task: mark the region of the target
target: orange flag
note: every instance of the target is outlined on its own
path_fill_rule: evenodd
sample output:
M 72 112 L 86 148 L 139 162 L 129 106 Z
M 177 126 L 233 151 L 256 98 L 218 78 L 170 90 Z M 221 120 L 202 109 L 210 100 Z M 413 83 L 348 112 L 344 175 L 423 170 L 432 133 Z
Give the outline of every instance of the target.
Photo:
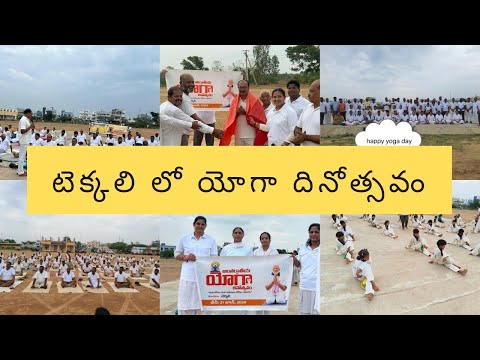
M 239 103 L 240 95 L 238 95 L 232 100 L 224 129 L 224 135 L 220 142 L 219 146 L 229 146 L 232 136 L 234 135 L 236 122 L 236 114 Z M 251 117 L 257 122 L 264 124 L 266 124 L 266 119 L 265 112 L 261 103 L 253 94 L 249 92 L 246 101 L 246 118 L 248 125 L 253 127 L 247 120 Z M 254 145 L 260 146 L 264 145 L 268 138 L 267 133 L 256 128 L 256 135 Z

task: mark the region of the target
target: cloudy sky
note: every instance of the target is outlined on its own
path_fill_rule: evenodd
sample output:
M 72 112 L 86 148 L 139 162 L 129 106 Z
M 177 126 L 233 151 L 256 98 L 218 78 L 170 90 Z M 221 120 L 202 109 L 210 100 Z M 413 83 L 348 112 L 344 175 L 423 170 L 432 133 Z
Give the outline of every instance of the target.
M 81 109 L 110 111 L 114 108 L 123 108 L 129 116 L 152 111 L 158 111 L 159 101 L 159 46 L 114 46 L 106 45 L 84 46 L 13 46 L 1 45 L 0 50 L 0 107 L 13 107 L 24 108 L 29 107 L 35 110 L 53 106 L 59 114 L 61 110 L 72 111 L 77 115 Z
M 321 93 L 323 97 L 352 98 L 359 98 L 374 97 L 381 102 L 386 97 L 405 97 L 409 98 L 422 97 L 438 98 L 440 96 L 451 98 L 468 97 L 480 94 L 480 88 L 478 78 L 480 71 L 480 46 L 465 46 L 461 45 L 441 46 L 401 46 L 397 45 L 389 46 L 340 46 L 321 45 L 320 57 Z
M 251 62 L 253 63 L 253 45 L 231 45 L 227 46 L 221 45 L 161 45 L 160 50 L 160 60 L 161 68 L 164 69 L 168 66 L 172 66 L 176 69 L 182 69 L 181 62 L 189 56 L 196 56 L 203 57 L 204 63 L 206 67 L 211 67 L 214 61 L 221 61 L 225 67 L 230 66 L 238 60 L 245 62 L 245 57 L 242 50 L 251 50 L 248 54 Z M 295 45 L 271 45 L 270 52 L 270 56 L 276 55 L 279 60 L 280 72 L 283 73 L 287 72 L 292 73 L 290 69 L 292 65 L 286 54 L 285 49 L 290 46 Z
M 26 181 L 0 181 L 0 208 L 2 212 L 0 219 L 0 238 L 13 238 L 18 242 L 38 240 L 41 236 L 57 238 L 67 235 L 84 243 L 91 240 L 97 240 L 101 242 L 117 242 L 120 238 L 127 243 L 134 242 L 149 244 L 154 240 L 161 238 L 160 229 L 161 222 L 159 216 L 149 215 L 26 215 Z
M 216 239 L 218 245 L 222 246 L 224 242 L 233 242 L 232 233 L 233 229 L 238 226 L 242 227 L 245 232 L 245 236 L 243 242 L 250 246 L 259 246 L 259 237 L 262 232 L 266 231 L 270 233 L 272 238 L 272 245 L 276 248 L 292 250 L 296 248 L 300 245 L 304 245 L 308 238 L 308 227 L 313 223 L 317 223 L 321 220 L 319 215 L 206 215 L 207 221 L 207 226 L 206 233 L 212 236 Z M 193 230 L 193 221 L 196 215 L 165 215 L 160 217 L 161 229 L 160 241 L 170 245 L 176 245 L 182 236 Z
M 480 181 L 475 180 L 467 181 L 455 180 L 452 184 L 452 193 L 453 197 L 468 199 L 472 199 L 475 195 L 480 197 Z

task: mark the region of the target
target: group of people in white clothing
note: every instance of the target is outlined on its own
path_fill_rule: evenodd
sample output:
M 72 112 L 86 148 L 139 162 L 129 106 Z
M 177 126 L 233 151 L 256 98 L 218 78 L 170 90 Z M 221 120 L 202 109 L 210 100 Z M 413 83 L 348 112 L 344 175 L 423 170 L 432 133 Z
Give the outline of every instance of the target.
M 372 123 L 380 123 L 386 119 L 392 119 L 395 123 L 404 122 L 408 122 L 413 126 L 421 124 L 464 124 L 469 123 L 480 124 L 480 98 L 463 98 L 457 99 L 453 98 L 449 100 L 440 96 L 439 99 L 406 99 L 400 100 L 400 98 L 385 99 L 382 103 L 377 103 L 373 98 L 348 100 L 333 98 L 333 100 L 321 98 L 320 106 L 322 118 L 326 118 L 325 122 L 337 125 L 343 125 L 347 126 L 358 125 L 364 125 Z
M 23 251 L 21 255 L 12 252 L 6 259 L 0 252 L 0 286 L 12 286 L 11 275 L 24 278 L 28 269 L 34 271 L 32 288 L 47 288 L 47 280 L 51 271 L 62 279 L 59 284 L 62 288 L 78 286 L 78 279 L 73 268 L 78 267 L 78 276 L 86 275 L 88 282 L 87 287 L 100 288 L 104 277 L 113 277 L 115 286 L 119 288 L 125 287 L 134 288 L 136 283 L 131 279 L 144 276 L 146 267 L 153 267 L 149 277 L 150 285 L 160 289 L 160 262 L 152 257 L 148 259 L 142 256 L 139 260 L 138 258 L 111 254 L 77 254 L 73 257 L 70 253 L 53 255 L 49 252 L 45 254 L 34 253 L 28 258 Z M 3 278 L 1 274 L 3 269 L 7 269 Z
M 249 81 L 241 80 L 237 83 L 239 91 L 232 100 L 224 130 L 215 128 L 215 116 L 213 111 L 197 111 L 193 106 L 189 94 L 194 90 L 194 80 L 192 75 L 183 73 L 180 77 L 180 86 L 174 86 L 168 89 L 168 100 L 160 105 L 160 130 L 161 146 L 183 146 L 188 145 L 188 135 L 194 131 L 194 145 L 201 145 L 204 134 L 208 145 L 214 145 L 214 137 L 220 139 L 220 145 L 229 145 L 233 135 L 236 146 L 263 145 L 275 145 L 279 146 L 296 145 L 319 145 L 320 141 L 320 84 L 319 80 L 313 82 L 309 89 L 309 101 L 300 94 L 300 83 L 294 79 L 287 83 L 288 98 L 282 88 L 274 89 L 271 93 L 264 89 L 260 95 L 260 100 L 250 92 Z
M 226 245 L 218 255 L 216 240 L 205 232 L 207 221 L 204 216 L 197 216 L 194 220 L 193 225 L 194 231 L 183 236 L 178 243 L 174 252 L 175 258 L 182 263 L 178 294 L 177 310 L 179 315 L 193 315 L 208 314 L 208 311 L 202 310 L 195 273 L 194 263 L 198 256 L 265 256 L 278 255 L 278 251 L 271 246 L 271 235 L 267 232 L 260 233 L 260 247 L 254 249 L 242 242 L 245 234 L 241 227 L 235 227 L 232 232 L 233 243 Z M 309 228 L 309 238 L 306 244 L 300 248 L 297 255 L 292 254 L 293 265 L 300 268 L 300 295 L 299 314 L 317 314 L 316 308 L 318 308 L 319 296 L 317 292 L 317 275 L 319 271 L 320 231 L 320 224 L 312 224 Z M 271 290 L 272 294 L 266 299 L 266 303 L 285 303 L 285 297 L 279 289 L 285 290 L 286 286 L 290 286 L 291 280 L 287 282 L 276 277 L 276 283 L 266 290 Z M 249 314 L 252 312 L 228 311 L 223 314 Z M 262 311 L 255 314 L 269 314 L 268 312 Z

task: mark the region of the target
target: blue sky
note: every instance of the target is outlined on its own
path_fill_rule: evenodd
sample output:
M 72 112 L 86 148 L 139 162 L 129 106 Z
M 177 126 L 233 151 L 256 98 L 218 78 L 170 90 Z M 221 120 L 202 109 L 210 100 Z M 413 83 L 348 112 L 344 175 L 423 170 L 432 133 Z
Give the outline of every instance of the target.
M 77 114 L 80 109 L 99 110 L 111 110 L 115 108 L 122 108 L 127 112 L 127 116 L 133 116 L 140 112 L 158 111 L 159 101 L 159 46 L 113 46 L 109 45 L 79 46 L 62 45 L 50 46 L 19 46 L 1 45 L 0 50 L 0 107 L 11 107 L 39 109 L 53 106 L 59 114 L 61 110 L 72 111 Z
M 344 45 L 321 45 L 320 57 L 321 93 L 323 97 L 352 98 L 364 98 L 371 96 L 381 101 L 386 97 L 405 97 L 409 98 L 422 97 L 438 98 L 439 96 L 448 97 L 468 97 L 480 94 L 480 87 L 478 77 L 480 70 L 480 46 L 446 45 L 439 46 L 423 45 L 403 46 L 395 45 L 391 46 L 387 45 L 352 46 Z

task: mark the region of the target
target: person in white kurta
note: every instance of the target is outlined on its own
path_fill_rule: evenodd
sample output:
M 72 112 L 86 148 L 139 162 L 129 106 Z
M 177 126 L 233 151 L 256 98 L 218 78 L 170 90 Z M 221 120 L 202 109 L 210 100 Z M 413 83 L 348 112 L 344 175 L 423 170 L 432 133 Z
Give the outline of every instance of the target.
M 413 219 L 413 223 L 412 224 L 414 229 L 418 229 L 423 230 L 425 229 L 418 217 L 416 214 Z
M 368 300 L 372 300 L 375 292 L 380 290 L 374 281 L 374 276 L 372 268 L 368 250 L 367 249 L 363 249 L 359 251 L 356 260 L 352 266 L 352 273 L 354 278 L 361 282 L 361 286 L 365 291 L 363 296 L 367 296 Z
M 270 292 L 270 295 L 266 299 L 266 304 L 270 305 L 273 304 L 286 304 L 286 298 L 285 293 L 287 286 L 283 284 L 283 282 L 280 271 L 280 267 L 278 265 L 274 265 L 272 269 L 272 281 L 265 286 L 266 290 Z
M 152 274 L 150 274 L 150 285 L 156 288 L 160 288 L 160 272 L 159 268 L 155 268 Z
M 19 138 L 18 142 L 20 147 L 19 152 L 18 164 L 17 173 L 20 176 L 26 176 L 23 166 L 26 158 L 27 152 L 27 148 L 29 144 L 31 139 L 30 134 L 31 130 L 35 129 L 35 124 L 31 123 L 29 119 L 33 116 L 31 109 L 25 109 L 24 114 L 19 121 L 19 125 L 18 130 Z
M 426 233 L 431 234 L 437 236 L 442 236 L 442 234 L 438 232 L 435 225 L 434 225 L 432 220 L 430 220 L 429 219 L 427 228 Z
M 101 286 L 100 280 L 100 276 L 95 267 L 93 267 L 92 270 L 88 274 L 89 285 L 87 285 L 87 287 L 98 288 L 102 287 Z
M 311 103 L 300 94 L 300 83 L 295 80 L 290 80 L 287 84 L 287 91 L 289 96 L 286 98 L 285 103 L 291 106 L 295 112 L 297 116 L 297 120 L 299 119 L 301 114 L 305 107 Z
M 43 266 L 34 274 L 33 278 L 33 282 L 31 288 L 40 288 L 47 289 L 47 283 L 49 275 L 47 271 L 44 270 Z
M 347 265 L 348 264 L 354 260 L 354 256 L 353 252 L 354 248 L 353 242 L 350 240 L 345 240 L 345 236 L 343 232 L 340 231 L 336 233 L 337 243 L 335 251 L 336 251 L 337 255 L 343 256 L 343 257 L 346 261 Z
M 77 285 L 77 280 L 76 280 L 74 272 L 70 269 L 72 268 L 68 268 L 67 271 L 62 274 L 62 278 L 61 285 L 62 288 L 69 287 L 76 287 Z
M 413 235 L 408 244 L 405 248 L 415 250 L 421 252 L 426 255 L 430 257 L 430 252 L 428 249 L 428 245 L 426 241 L 423 237 L 422 238 L 418 229 L 414 229 L 413 231 Z
M 253 256 L 253 249 L 249 246 L 243 243 L 242 242 L 244 236 L 244 232 L 242 228 L 237 227 L 233 230 L 232 235 L 234 239 L 234 243 L 226 245 L 220 252 L 220 256 Z
M 447 231 L 451 233 L 458 233 L 458 232 L 461 228 L 457 223 L 455 219 L 454 218 L 449 226 Z
M 331 224 L 332 228 L 337 229 L 340 227 L 340 221 L 339 216 L 338 218 L 336 214 L 332 214 L 332 220 Z
M 463 269 L 459 266 L 455 264 L 453 259 L 448 254 L 445 249 L 446 245 L 446 241 L 442 239 L 437 241 L 437 248 L 434 249 L 431 255 L 429 263 L 434 263 L 441 265 L 443 265 L 453 271 L 462 274 L 460 275 L 464 275 L 467 273 L 468 269 L 465 268 Z
M 371 218 L 369 218 L 368 222 L 371 224 L 369 225 L 378 229 L 381 229 L 382 227 L 378 222 L 376 218 L 376 215 L 372 214 Z
M 346 225 L 346 221 L 345 220 L 341 220 L 340 222 L 340 226 L 338 227 L 338 231 L 340 231 L 344 233 L 346 240 L 355 241 L 355 237 L 352 229 Z
M 257 123 L 253 118 L 248 118 L 250 124 L 260 129 L 260 130 L 268 133 L 268 146 L 273 145 L 280 146 L 289 143 L 290 134 L 293 133 L 298 120 L 296 113 L 290 106 L 285 103 L 285 92 L 281 89 L 275 89 L 272 93 L 272 97 L 274 106 L 267 115 L 267 120 L 266 124 Z
M 385 235 L 393 238 L 396 239 L 398 238 L 398 235 L 396 235 L 393 229 L 388 220 L 384 222 L 383 229 L 382 228 L 384 236 Z
M 320 223 L 315 223 L 310 225 L 309 230 L 309 239 L 306 244 L 300 248 L 298 257 L 292 255 L 295 267 L 301 267 L 300 278 L 299 307 L 299 314 L 304 315 L 319 315 L 319 306 L 320 289 L 318 275 L 319 277 L 320 255 Z
M 470 251 L 472 251 L 473 250 L 469 241 L 468 237 L 464 235 L 464 231 L 463 229 L 459 229 L 452 243 L 454 245 L 456 245 L 464 248 Z
M 15 281 L 15 269 L 11 266 L 11 262 L 8 261 L 6 264 L 6 267 L 1 270 L 0 271 L 0 287 L 9 287 L 13 285 Z
M 207 224 L 206 218 L 199 216 L 193 221 L 194 231 L 182 237 L 176 247 L 174 254 L 176 259 L 182 262 L 182 266 L 178 294 L 178 304 L 177 306 L 179 315 L 192 315 L 201 314 L 201 304 L 199 296 L 197 280 L 196 281 L 194 263 L 197 256 L 217 256 L 218 252 L 216 240 L 212 237 L 206 234 L 205 231 Z
M 223 134 L 223 131 L 214 128 L 195 120 L 190 116 L 182 111 L 181 106 L 183 101 L 182 96 L 183 92 L 180 87 L 174 86 L 168 90 L 168 100 L 161 104 L 160 109 L 160 132 L 161 146 L 180 146 L 182 142 L 182 135 L 184 135 L 185 131 L 191 129 L 198 130 L 207 134 L 213 134 L 216 138 L 221 138 Z
M 320 82 L 317 80 L 310 85 L 308 97 L 309 97 L 310 103 L 304 107 L 302 113 L 301 113 L 295 128 L 293 134 L 290 134 L 289 141 L 295 145 L 308 146 L 320 146 Z

